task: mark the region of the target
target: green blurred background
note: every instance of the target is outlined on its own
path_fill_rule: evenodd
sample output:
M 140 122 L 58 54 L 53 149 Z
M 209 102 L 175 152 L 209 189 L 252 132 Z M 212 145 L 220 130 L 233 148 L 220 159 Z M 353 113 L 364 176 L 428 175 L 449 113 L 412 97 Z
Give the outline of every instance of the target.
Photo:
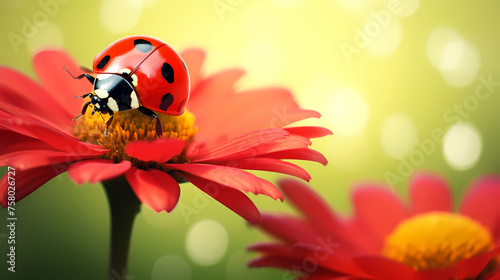
M 228 67 L 243 67 L 248 73 L 239 83 L 241 89 L 275 85 L 290 87 L 303 107 L 321 112 L 324 118 L 300 123 L 308 125 L 323 125 L 334 131 L 334 135 L 314 141 L 313 147 L 325 154 L 330 163 L 325 167 L 314 163 L 299 163 L 312 174 L 311 185 L 337 210 L 347 215 L 350 210 L 349 191 L 357 182 L 376 181 L 386 184 L 399 195 L 406 197 L 408 176 L 415 169 L 426 169 L 444 174 L 453 186 L 455 199 L 459 200 L 468 184 L 479 174 L 498 172 L 500 103 L 499 37 L 496 31 L 500 23 L 498 1 L 338 0 L 307 1 L 303 0 L 198 0 L 194 1 L 128 0 L 78 1 L 74 0 L 0 1 L 0 63 L 20 70 L 35 78 L 30 57 L 40 48 L 51 46 L 66 48 L 81 65 L 90 67 L 94 56 L 116 39 L 133 34 L 149 35 L 162 39 L 178 50 L 198 46 L 208 52 L 204 72 L 209 73 Z M 180 204 L 171 214 L 157 214 L 144 206 L 136 221 L 131 248 L 129 279 L 282 279 L 284 273 L 270 269 L 248 269 L 245 264 L 253 255 L 244 251 L 247 245 L 267 238 L 215 201 L 206 199 L 201 192 L 190 184 L 183 184 Z M 16 273 L 6 272 L 6 226 L 0 226 L 0 279 L 106 279 L 108 236 L 108 214 L 104 193 L 100 185 L 76 185 L 63 173 L 17 205 L 17 254 Z M 273 202 L 270 198 L 250 195 L 263 211 L 292 211 L 288 203 Z M 273 181 L 282 177 L 259 172 L 261 176 Z M 0 225 L 6 222 L 6 210 L 0 212 Z

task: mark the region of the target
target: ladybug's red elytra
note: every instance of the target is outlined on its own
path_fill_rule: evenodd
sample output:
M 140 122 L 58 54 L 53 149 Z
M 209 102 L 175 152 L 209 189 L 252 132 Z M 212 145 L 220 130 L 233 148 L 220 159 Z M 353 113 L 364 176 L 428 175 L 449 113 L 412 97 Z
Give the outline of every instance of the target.
M 178 53 L 166 43 L 156 38 L 148 36 L 130 36 L 118 40 L 111 44 L 94 58 L 93 65 L 93 72 L 97 74 L 95 78 L 87 73 L 74 78 L 80 79 L 86 77 L 93 85 L 93 92 L 78 96 L 83 98 L 90 97 L 90 101 L 83 106 L 81 114 L 77 118 L 84 114 L 91 103 L 94 107 L 92 113 L 99 112 L 103 114 L 109 113 L 111 117 L 106 124 L 106 137 L 113 118 L 114 112 L 137 109 L 142 113 L 156 119 L 155 129 L 158 137 L 162 135 L 163 131 L 160 119 L 155 112 L 165 113 L 171 115 L 181 115 L 184 111 L 190 92 L 190 84 L 188 71 L 184 62 Z

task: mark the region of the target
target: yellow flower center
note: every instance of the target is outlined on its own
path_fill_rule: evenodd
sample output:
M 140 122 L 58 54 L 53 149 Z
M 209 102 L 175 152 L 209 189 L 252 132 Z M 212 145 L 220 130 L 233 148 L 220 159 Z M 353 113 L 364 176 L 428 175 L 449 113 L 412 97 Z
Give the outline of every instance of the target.
M 491 250 L 494 246 L 493 239 L 489 231 L 477 222 L 465 216 L 458 214 L 446 212 L 431 212 L 419 215 L 411 218 L 400 223 L 389 236 L 386 237 L 385 245 L 382 251 L 383 255 L 407 265 L 418 271 L 437 268 L 449 267 L 457 262 Z
M 108 136 L 105 138 L 106 122 L 110 117 L 109 115 L 102 115 L 99 113 L 91 114 L 93 107 L 90 105 L 85 114 L 76 120 L 73 129 L 73 134 L 85 142 L 96 144 L 110 150 L 101 157 L 115 162 L 119 162 L 123 160 L 131 161 L 133 165 L 143 169 L 153 168 L 157 168 L 156 163 L 152 162 L 143 162 L 131 157 L 125 153 L 125 149 L 130 141 L 139 140 L 152 140 L 156 138 L 155 127 L 155 119 L 144 115 L 137 110 L 131 110 L 119 112 L 115 112 L 113 122 L 110 126 Z M 184 114 L 180 116 L 173 116 L 157 113 L 162 123 L 164 138 L 173 138 L 192 141 L 197 131 L 194 115 L 186 110 Z M 180 156 L 172 158 L 169 162 L 188 162 L 183 152 Z

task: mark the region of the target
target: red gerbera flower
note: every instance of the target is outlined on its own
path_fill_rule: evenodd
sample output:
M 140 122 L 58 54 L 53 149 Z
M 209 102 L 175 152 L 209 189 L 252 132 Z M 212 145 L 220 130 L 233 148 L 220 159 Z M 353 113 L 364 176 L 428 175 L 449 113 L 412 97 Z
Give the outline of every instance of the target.
M 34 68 L 40 80 L 40 85 L 21 73 L 6 67 L 0 68 L 0 158 L 2 167 L 8 165 L 16 168 L 16 201 L 26 197 L 46 182 L 61 173 L 68 171 L 71 178 L 77 183 L 107 181 L 124 176 L 139 199 L 157 212 L 164 210 L 168 212 L 174 208 L 180 196 L 179 182 L 187 180 L 250 222 L 257 223 L 262 217 L 252 201 L 242 192 L 251 192 L 283 200 L 282 194 L 273 184 L 242 169 L 264 170 L 289 174 L 308 180 L 309 174 L 298 166 L 281 159 L 297 159 L 315 161 L 326 164 L 325 158 L 319 153 L 309 148 L 311 138 L 329 135 L 330 131 L 321 127 L 283 127 L 296 121 L 321 115 L 315 111 L 300 109 L 288 90 L 281 88 L 265 88 L 240 92 L 235 89 L 235 83 L 244 73 L 238 69 L 230 69 L 205 77 L 201 70 L 205 55 L 203 51 L 192 49 L 181 53 L 189 69 L 191 80 L 191 98 L 184 115 L 177 117 L 161 115 L 165 138 L 155 140 L 154 129 L 154 120 L 132 110 L 117 113 L 108 137 L 104 137 L 105 123 L 98 114 L 92 116 L 89 112 L 74 122 L 73 118 L 79 114 L 82 106 L 81 101 L 72 97 L 89 92 L 89 84 L 85 81 L 72 79 L 63 67 L 76 74 L 81 71 L 73 60 L 62 51 L 49 50 L 38 53 L 34 58 Z M 0 182 L 0 205 L 7 207 L 7 175 Z
M 250 266 L 256 267 L 269 266 L 290 270 L 304 275 L 302 279 L 378 279 L 382 280 L 401 279 L 424 279 L 428 280 L 457 279 L 500 279 L 500 269 L 495 258 L 500 252 L 500 180 L 499 176 L 485 176 L 475 181 L 463 198 L 458 212 L 453 212 L 451 195 L 446 182 L 438 176 L 427 174 L 420 174 L 413 177 L 410 184 L 410 206 L 406 205 L 392 192 L 382 186 L 364 185 L 353 192 L 354 216 L 347 218 L 338 217 L 323 199 L 302 183 L 292 180 L 282 181 L 280 185 L 285 194 L 307 219 L 300 218 L 290 215 L 264 215 L 260 228 L 283 241 L 279 243 L 258 244 L 249 248 L 264 255 L 251 261 Z

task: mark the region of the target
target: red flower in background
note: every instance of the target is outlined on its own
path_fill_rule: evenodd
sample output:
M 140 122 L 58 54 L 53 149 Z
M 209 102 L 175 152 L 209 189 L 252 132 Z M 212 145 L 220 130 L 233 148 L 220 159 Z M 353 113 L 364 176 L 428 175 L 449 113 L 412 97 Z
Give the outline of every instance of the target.
M 500 269 L 495 258 L 500 252 L 500 176 L 485 176 L 474 182 L 463 198 L 458 212 L 453 212 L 451 195 L 447 184 L 439 177 L 427 174 L 419 174 L 412 178 L 410 186 L 410 206 L 405 205 L 394 193 L 383 187 L 365 185 L 355 190 L 353 194 L 354 213 L 352 217 L 346 218 L 339 217 L 327 204 L 323 199 L 305 185 L 293 180 L 282 181 L 280 185 L 285 194 L 301 213 L 305 215 L 305 219 L 290 215 L 263 215 L 263 221 L 258 227 L 282 241 L 279 243 L 258 244 L 249 248 L 264 255 L 251 261 L 249 265 L 255 267 L 269 266 L 293 271 L 303 275 L 302 279 L 378 279 L 382 280 L 401 279 L 441 280 L 446 279 L 500 279 Z
M 36 83 L 23 74 L 6 67 L 0 67 L 0 136 L 2 143 L 0 150 L 1 165 L 16 167 L 16 201 L 21 200 L 55 176 L 66 171 L 75 182 L 102 182 L 124 175 L 139 199 L 157 212 L 164 210 L 169 212 L 175 207 L 180 195 L 179 182 L 187 180 L 250 222 L 256 223 L 260 221 L 261 215 L 253 203 L 243 192 L 251 192 L 283 200 L 282 194 L 273 184 L 242 169 L 261 170 L 290 174 L 306 180 L 310 178 L 306 170 L 282 159 L 296 159 L 316 161 L 326 165 L 326 160 L 319 152 L 309 149 L 310 139 L 331 134 L 330 130 L 320 127 L 284 127 L 299 120 L 321 116 L 316 111 L 300 109 L 288 90 L 281 88 L 265 88 L 240 92 L 235 89 L 235 83 L 244 73 L 238 69 L 229 69 L 205 77 L 201 71 L 205 55 L 203 51 L 192 49 L 181 54 L 189 69 L 191 80 L 191 98 L 187 107 L 190 111 L 179 117 L 161 115 L 164 131 L 163 139 L 154 139 L 153 120 L 134 111 L 117 112 L 108 137 L 104 138 L 104 122 L 101 116 L 86 114 L 75 122 L 71 121 L 81 110 L 82 103 L 72 98 L 89 91 L 90 85 L 85 81 L 72 79 L 62 68 L 66 66 L 72 74 L 80 72 L 76 63 L 62 51 L 50 50 L 38 53 L 34 59 L 34 68 L 41 83 Z M 7 207 L 7 174 L 0 182 L 0 205 Z

